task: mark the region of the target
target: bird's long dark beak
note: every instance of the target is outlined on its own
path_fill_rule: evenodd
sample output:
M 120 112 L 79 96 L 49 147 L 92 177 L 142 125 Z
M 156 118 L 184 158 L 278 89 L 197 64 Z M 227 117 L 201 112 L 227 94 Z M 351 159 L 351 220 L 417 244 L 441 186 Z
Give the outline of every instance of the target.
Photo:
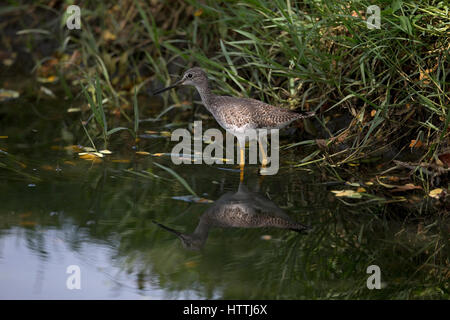
M 183 80 L 180 80 L 178 81 L 172 85 L 168 87 L 155 90 L 153 93 L 153 95 L 156 95 L 171 89 L 176 87 L 182 84 L 183 82 Z
M 180 232 L 165 226 L 153 220 L 153 223 L 165 230 L 174 234 L 179 237 L 183 234 Z

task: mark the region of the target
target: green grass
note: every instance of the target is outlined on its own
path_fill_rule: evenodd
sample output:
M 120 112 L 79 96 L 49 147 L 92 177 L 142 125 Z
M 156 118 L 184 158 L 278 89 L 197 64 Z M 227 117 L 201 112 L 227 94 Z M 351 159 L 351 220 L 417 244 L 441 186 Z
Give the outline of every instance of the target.
M 116 72 L 117 67 L 114 63 L 122 54 L 116 46 L 127 46 L 127 63 L 143 82 L 145 75 L 140 72 L 143 62 L 150 71 L 150 77 L 167 84 L 174 75 L 169 75 L 168 68 L 179 57 L 188 65 L 198 65 L 208 70 L 219 91 L 225 94 L 254 97 L 278 105 L 290 108 L 299 107 L 321 111 L 320 124 L 324 129 L 336 113 L 350 113 L 354 119 L 347 127 L 340 127 L 333 131 L 326 130 L 323 138 L 331 140 L 343 132 L 348 132 L 344 142 L 348 145 L 347 152 L 341 159 L 342 164 L 370 156 L 372 150 L 392 139 L 404 133 L 403 145 L 408 145 L 410 140 L 420 138 L 428 148 L 423 153 L 423 160 L 429 161 L 441 150 L 440 146 L 447 137 L 450 113 L 448 106 L 448 30 L 449 26 L 448 9 L 441 1 L 381 1 L 381 29 L 367 29 L 365 18 L 368 1 L 350 1 L 343 4 L 339 1 L 260 1 L 220 2 L 213 1 L 184 3 L 185 11 L 178 12 L 170 6 L 151 7 L 144 3 L 134 1 L 124 2 L 122 8 L 132 7 L 134 20 L 127 20 L 126 29 L 130 36 L 124 40 L 116 26 L 123 18 L 119 12 L 101 20 L 106 29 L 118 33 L 117 40 L 106 44 L 88 27 L 79 40 L 85 50 L 82 55 L 87 63 L 90 58 L 101 72 L 108 89 L 105 93 L 118 107 L 125 93 L 118 86 L 111 83 L 110 74 Z M 113 9 L 106 3 L 85 16 L 86 24 Z M 171 91 L 171 98 L 178 102 L 177 92 Z M 168 23 L 173 17 L 178 23 Z
M 448 89 L 449 49 L 448 33 L 450 28 L 449 7 L 442 1 L 380 1 L 376 4 L 381 8 L 381 29 L 368 29 L 366 24 L 368 1 L 285 1 L 251 0 L 219 2 L 210 0 L 204 1 L 146 2 L 130 0 L 118 3 L 82 1 L 82 30 L 75 32 L 66 29 L 55 14 L 60 55 L 71 55 L 76 49 L 80 54 L 80 61 L 71 68 L 60 70 L 65 80 L 63 85 L 66 96 L 80 98 L 80 92 L 66 85 L 75 79 L 86 88 L 93 88 L 106 102 L 88 100 L 91 109 L 83 115 L 85 120 L 93 113 L 105 147 L 111 134 L 128 127 L 136 137 L 139 127 L 139 113 L 136 96 L 141 88 L 153 88 L 169 83 L 189 66 L 199 66 L 207 70 L 217 93 L 253 97 L 278 106 L 319 111 L 310 145 L 314 146 L 314 139 L 323 139 L 328 147 L 311 151 L 309 156 L 298 159 L 297 166 L 312 163 L 343 166 L 350 163 L 358 163 L 392 150 L 405 153 L 415 151 L 417 161 L 434 162 L 448 147 L 450 114 Z M 167 106 L 169 98 L 177 105 L 185 98 L 172 90 L 162 98 Z M 54 14 L 63 8 L 50 8 L 44 2 L 30 7 Z M 424 147 L 409 149 L 411 140 L 420 140 Z M 29 46 L 34 46 L 33 34 L 25 33 Z M 41 29 L 48 31 L 56 24 L 50 20 Z M 121 123 L 113 120 L 112 112 L 120 112 Z M 333 125 L 341 115 L 347 116 L 349 120 Z M 299 146 L 302 141 L 290 141 L 289 147 Z M 4 12 L 15 11 L 12 6 Z

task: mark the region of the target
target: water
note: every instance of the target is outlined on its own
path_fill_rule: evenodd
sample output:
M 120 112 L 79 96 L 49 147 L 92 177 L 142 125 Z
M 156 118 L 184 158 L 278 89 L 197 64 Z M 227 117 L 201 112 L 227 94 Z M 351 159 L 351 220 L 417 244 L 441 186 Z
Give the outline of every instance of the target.
M 431 219 L 405 219 L 411 210 L 407 205 L 365 201 L 340 200 L 331 191 L 346 188 L 332 176 L 332 170 L 317 166 L 291 167 L 307 154 L 309 150 L 283 150 L 280 156 L 281 166 L 278 175 L 261 178 L 255 165 L 246 166 L 244 186 L 254 193 L 250 198 L 260 199 L 257 204 L 249 204 L 260 213 L 281 210 L 292 220 L 312 227 L 309 232 L 301 233 L 281 228 L 212 225 L 206 238 L 200 244 L 185 248 L 177 235 L 158 226 L 154 221 L 183 234 L 193 233 L 205 212 L 239 188 L 239 171 L 233 165 L 172 165 L 169 156 L 135 156 L 132 139 L 125 133 L 114 135 L 108 148 L 115 153 L 98 163 L 80 159 L 72 146 L 80 143 L 89 146 L 79 121 L 80 114 L 67 114 L 65 102 L 46 100 L 38 102 L 25 98 L 0 104 L 0 135 L 9 137 L 0 141 L 0 265 L 0 299 L 7 299 L 216 299 L 393 298 L 448 297 L 448 225 L 435 216 Z M 141 136 L 138 149 L 152 153 L 169 153 L 174 143 L 161 133 Z M 367 268 L 376 264 L 381 270 L 381 290 L 367 289 Z M 67 268 L 72 265 L 80 266 L 81 290 L 69 290 L 66 285 L 68 277 Z M 141 123 L 141 130 L 169 131 L 173 128 L 167 121 Z M 198 196 L 194 197 L 176 178 L 154 163 L 171 168 L 181 176 Z M 186 112 L 177 111 L 177 118 L 171 119 L 183 128 L 190 120 Z M 145 109 L 144 114 L 149 115 L 159 112 Z M 214 121 L 206 121 L 209 127 L 215 127 Z

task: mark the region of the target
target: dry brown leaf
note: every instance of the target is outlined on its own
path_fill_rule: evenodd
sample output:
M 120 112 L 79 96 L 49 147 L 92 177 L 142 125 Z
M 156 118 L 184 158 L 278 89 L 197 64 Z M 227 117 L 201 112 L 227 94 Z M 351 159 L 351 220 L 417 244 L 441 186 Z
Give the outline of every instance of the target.
M 318 147 L 322 149 L 326 149 L 327 147 L 327 140 L 323 139 L 316 139 L 315 141 Z
M 413 148 L 418 148 L 422 146 L 423 144 L 420 140 L 416 140 L 412 139 L 410 144 L 409 147 L 411 148 L 415 147 Z
M 413 184 L 409 183 L 402 186 L 399 186 L 394 189 L 391 190 L 391 192 L 400 192 L 405 191 L 418 189 L 422 189 L 422 187 L 421 186 L 417 186 Z
M 450 153 L 445 153 L 447 154 L 442 154 L 438 156 L 439 160 L 441 160 L 442 161 L 444 165 L 449 166 L 450 166 Z

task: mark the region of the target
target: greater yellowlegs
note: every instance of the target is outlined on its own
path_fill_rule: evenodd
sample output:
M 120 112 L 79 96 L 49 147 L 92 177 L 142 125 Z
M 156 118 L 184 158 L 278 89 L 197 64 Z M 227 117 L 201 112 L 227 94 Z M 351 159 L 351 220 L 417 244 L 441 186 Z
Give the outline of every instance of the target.
M 226 130 L 237 137 L 240 147 L 240 158 L 241 180 L 243 179 L 243 174 L 245 159 L 245 153 L 244 153 L 246 133 L 247 130 L 270 129 L 280 129 L 287 126 L 294 121 L 314 116 L 314 112 L 299 113 L 287 109 L 281 108 L 250 98 L 242 98 L 227 96 L 219 96 L 212 93 L 209 84 L 207 75 L 201 68 L 195 67 L 186 71 L 180 80 L 168 87 L 157 90 L 153 93 L 155 95 L 176 87 L 182 85 L 190 85 L 195 86 L 201 97 L 203 104 L 221 126 Z M 265 156 L 263 153 L 263 168 L 266 164 Z M 261 140 L 258 141 L 261 147 Z
M 170 228 L 154 221 L 158 226 L 176 235 L 180 240 L 185 248 L 193 250 L 201 249 L 207 240 L 210 228 L 215 227 L 226 228 L 230 227 L 241 228 L 257 228 L 272 227 L 276 228 L 287 229 L 298 232 L 308 231 L 309 227 L 295 221 L 273 202 L 257 191 L 250 191 L 241 181 L 237 192 L 229 192 L 223 195 L 209 208 L 203 213 L 197 226 L 193 233 L 183 233 Z

